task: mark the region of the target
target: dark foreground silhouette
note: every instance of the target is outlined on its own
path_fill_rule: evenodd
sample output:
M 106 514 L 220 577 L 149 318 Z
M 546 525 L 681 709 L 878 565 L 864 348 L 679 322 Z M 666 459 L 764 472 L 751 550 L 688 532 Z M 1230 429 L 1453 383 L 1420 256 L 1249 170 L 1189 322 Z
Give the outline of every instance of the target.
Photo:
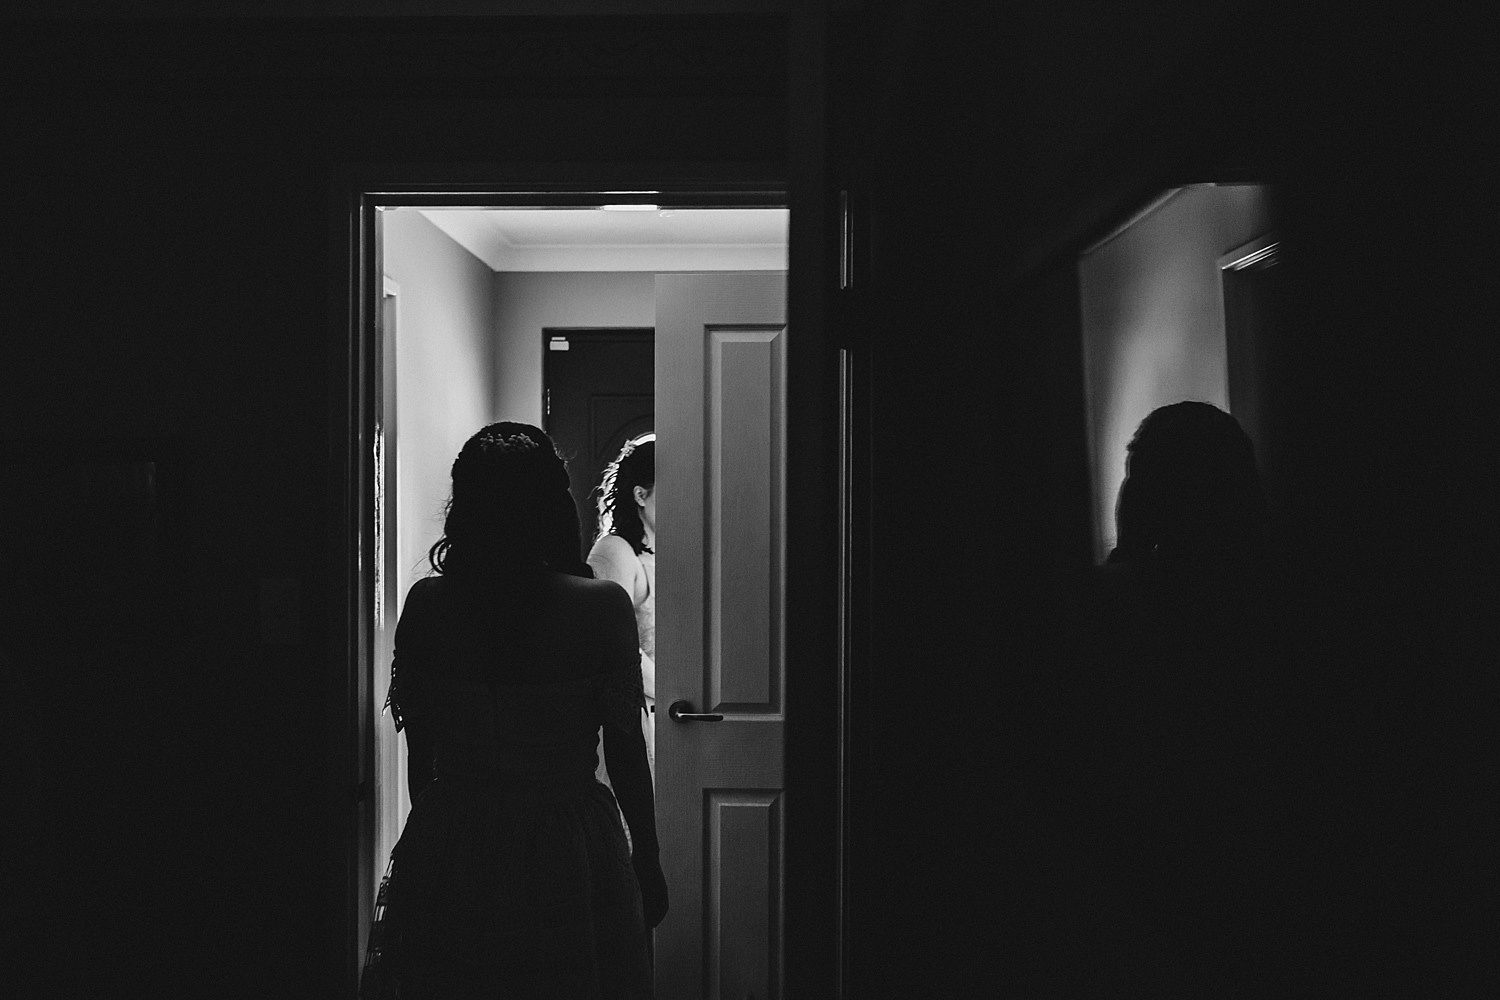
M 390 864 L 361 993 L 368 996 L 451 997 L 645 998 L 652 994 L 647 935 L 667 911 L 667 894 L 659 865 L 650 774 L 639 719 L 644 704 L 635 621 L 628 595 L 613 582 L 592 580 L 577 559 L 578 526 L 564 467 L 547 436 L 532 426 L 505 423 L 488 426 L 467 442 L 453 466 L 453 491 L 443 537 L 431 552 L 435 576 L 417 582 L 408 595 L 398 626 L 390 710 L 407 734 L 413 807 Z M 599 728 L 614 793 L 594 780 Z M 633 835 L 628 847 L 619 812 Z
M 1310 612 L 1291 596 L 1287 566 L 1269 542 L 1252 444 L 1231 416 L 1206 403 L 1183 402 L 1152 411 L 1132 439 L 1117 507 L 1118 545 L 1089 582 L 1072 669 L 1063 680 L 1058 742 L 1063 760 L 1056 815 L 1066 818 L 1058 863 L 1069 887 L 1057 904 L 1080 934 L 1082 978 L 1104 989 L 1209 990 L 1204 996 L 1257 995 L 1283 985 L 1312 986 L 1340 942 L 1327 852 L 1339 848 L 1316 800 L 1316 733 L 1306 667 L 1313 648 Z

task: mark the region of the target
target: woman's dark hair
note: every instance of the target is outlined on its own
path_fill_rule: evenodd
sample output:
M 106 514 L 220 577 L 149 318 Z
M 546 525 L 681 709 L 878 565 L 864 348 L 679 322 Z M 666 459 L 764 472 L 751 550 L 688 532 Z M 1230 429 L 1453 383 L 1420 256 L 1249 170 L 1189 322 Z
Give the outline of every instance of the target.
M 644 527 L 634 495 L 634 488 L 640 486 L 649 492 L 654 489 L 655 478 L 654 459 L 654 439 L 638 442 L 627 442 L 617 458 L 607 466 L 597 491 L 598 528 L 595 541 L 609 534 L 617 535 L 626 541 L 639 556 L 645 544 Z
M 532 425 L 502 421 L 484 427 L 466 442 L 452 465 L 452 493 L 446 507 L 443 534 L 429 551 L 429 560 L 435 573 L 472 582 L 494 582 L 545 567 L 578 575 L 591 575 L 580 564 L 577 553 L 578 521 L 565 464 L 548 435 Z
M 1108 561 L 1129 563 L 1154 556 L 1255 556 L 1265 545 L 1265 506 L 1252 443 L 1233 416 L 1208 403 L 1185 401 L 1157 408 L 1144 419 L 1127 448 L 1127 476 L 1121 487 L 1116 508 L 1118 544 Z

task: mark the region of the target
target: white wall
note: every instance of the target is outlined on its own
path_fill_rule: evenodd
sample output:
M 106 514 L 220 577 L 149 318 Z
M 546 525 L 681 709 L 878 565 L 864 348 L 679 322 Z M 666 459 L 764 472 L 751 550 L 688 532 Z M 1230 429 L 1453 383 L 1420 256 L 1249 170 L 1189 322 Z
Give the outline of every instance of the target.
M 1097 559 L 1102 559 L 1115 544 L 1114 504 L 1123 478 L 1127 443 L 1142 419 L 1157 407 L 1184 400 L 1201 400 L 1229 410 L 1222 289 L 1217 260 L 1223 254 L 1265 233 L 1270 224 L 1264 187 L 1196 185 L 1184 188 L 1113 238 L 1080 257 L 1079 272 Z
M 451 463 L 465 440 L 493 417 L 494 304 L 490 270 L 414 210 L 382 212 L 384 274 L 398 286 L 395 313 L 396 418 L 394 422 L 397 468 L 395 484 L 387 484 L 387 497 L 395 496 L 394 524 L 397 551 L 396 608 L 387 610 L 385 630 L 377 636 L 378 657 L 372 693 L 377 714 L 386 695 L 393 626 L 410 585 L 427 573 L 426 551 L 440 535 L 442 509 L 449 492 Z M 404 735 L 395 733 L 388 717 L 377 718 L 375 772 L 377 879 L 409 812 Z
M 426 573 L 425 551 L 440 535 L 442 506 L 449 492 L 451 462 L 468 436 L 488 422 L 507 419 L 542 425 L 542 329 L 550 327 L 651 327 L 655 326 L 654 272 L 494 272 L 413 209 L 383 212 L 385 273 L 400 286 L 398 344 L 398 450 L 400 467 L 396 500 L 400 527 L 399 565 L 408 573 L 400 592 Z
M 501 272 L 493 273 L 496 343 L 494 366 L 496 418 L 542 425 L 542 383 L 543 329 L 550 327 L 655 327 L 655 272 Z
M 426 551 L 441 534 L 442 509 L 449 492 L 451 463 L 468 436 L 495 419 L 492 377 L 495 355 L 493 273 L 480 261 L 449 238 L 413 209 L 381 212 L 384 228 L 384 271 L 400 286 L 397 338 L 398 480 L 396 494 L 399 545 L 398 565 L 407 576 L 397 585 L 403 599 L 410 584 L 427 573 Z

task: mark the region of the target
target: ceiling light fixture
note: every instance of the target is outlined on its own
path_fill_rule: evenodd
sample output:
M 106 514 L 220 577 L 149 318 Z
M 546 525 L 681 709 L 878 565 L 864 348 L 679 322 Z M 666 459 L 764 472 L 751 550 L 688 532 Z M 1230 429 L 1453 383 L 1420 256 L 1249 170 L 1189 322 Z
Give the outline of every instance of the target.
M 602 211 L 657 211 L 660 206 L 653 204 L 607 204 L 599 206 Z

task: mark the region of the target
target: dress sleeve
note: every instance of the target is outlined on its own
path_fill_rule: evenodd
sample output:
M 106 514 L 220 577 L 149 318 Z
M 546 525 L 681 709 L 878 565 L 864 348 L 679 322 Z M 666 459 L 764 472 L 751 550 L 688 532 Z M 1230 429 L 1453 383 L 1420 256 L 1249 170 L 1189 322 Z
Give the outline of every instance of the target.
M 640 663 L 641 654 L 638 645 L 633 609 L 624 595 L 612 592 L 609 596 L 603 668 L 596 681 L 595 705 L 600 726 L 639 731 L 639 714 L 646 706 Z
M 425 581 L 418 581 L 409 591 L 397 625 L 391 665 L 390 685 L 383 709 L 389 711 L 396 731 L 400 732 L 407 725 L 409 712 L 417 695 L 416 688 L 419 682 L 412 667 L 416 660 L 420 644 L 418 634 L 421 630 L 422 604 L 421 594 Z
M 383 711 L 389 712 L 392 719 L 395 731 L 399 733 L 405 726 L 405 712 L 401 690 L 401 686 L 398 683 L 397 658 L 393 654 L 391 666 L 391 673 L 387 696 L 383 706 Z

